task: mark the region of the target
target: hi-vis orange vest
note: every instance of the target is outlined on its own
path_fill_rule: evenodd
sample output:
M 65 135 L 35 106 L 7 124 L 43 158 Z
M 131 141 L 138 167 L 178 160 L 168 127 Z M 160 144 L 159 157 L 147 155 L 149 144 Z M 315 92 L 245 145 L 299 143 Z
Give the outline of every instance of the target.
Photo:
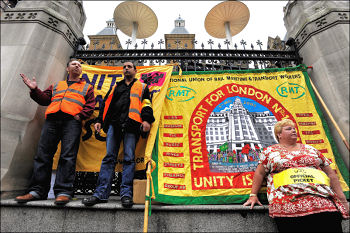
M 147 84 L 139 82 L 137 79 L 131 88 L 130 93 L 130 104 L 128 117 L 138 122 L 142 123 L 141 113 L 142 107 L 146 106 L 142 101 L 142 97 Z M 104 121 L 109 107 L 112 99 L 115 88 L 118 85 L 115 85 L 111 91 L 105 103 L 105 106 L 103 114 L 103 121 Z M 146 105 L 150 107 L 150 104 Z M 150 102 L 149 99 L 148 102 Z
M 49 114 L 58 112 L 60 110 L 64 112 L 73 116 L 81 112 L 86 102 L 84 97 L 87 95 L 88 90 L 91 85 L 83 81 L 71 84 L 69 87 L 66 81 L 61 81 L 54 85 L 52 92 L 51 102 L 47 109 L 45 113 L 45 118 Z

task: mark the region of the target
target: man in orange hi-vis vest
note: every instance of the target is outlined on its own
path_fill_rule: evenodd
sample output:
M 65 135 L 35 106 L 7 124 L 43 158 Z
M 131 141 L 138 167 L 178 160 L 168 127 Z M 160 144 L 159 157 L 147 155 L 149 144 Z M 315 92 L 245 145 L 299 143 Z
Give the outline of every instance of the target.
M 124 62 L 123 69 L 124 79 L 116 84 L 106 95 L 103 102 L 100 107 L 99 115 L 94 126 L 96 131 L 99 133 L 102 127 L 107 134 L 106 141 L 106 154 L 102 161 L 96 188 L 94 194 L 90 197 L 83 199 L 82 203 L 87 206 L 91 206 L 100 203 L 107 202 L 111 191 L 111 186 L 117 160 L 118 153 L 121 141 L 123 141 L 124 151 L 123 163 L 122 180 L 120 191 L 121 200 L 123 207 L 130 208 L 133 204 L 132 193 L 135 164 L 135 150 L 137 142 L 140 136 L 146 135 L 155 119 L 154 119 L 149 90 L 146 84 L 141 82 L 135 78 L 137 70 L 135 65 L 131 62 Z
M 66 68 L 69 75 L 66 81 L 61 81 L 42 91 L 38 87 L 34 76 L 32 81 L 25 74 L 20 74 L 24 83 L 29 87 L 31 98 L 39 104 L 48 107 L 45 113 L 46 119 L 41 134 L 36 155 L 34 159 L 34 167 L 30 185 L 27 194 L 14 198 L 19 203 L 25 203 L 29 201 L 40 200 L 46 199 L 50 188 L 53 158 L 60 140 L 61 142 L 61 151 L 56 174 L 55 183 L 53 188 L 56 199 L 55 200 L 55 205 L 63 205 L 69 202 L 73 196 L 73 187 L 75 176 L 75 170 L 77 154 L 79 147 L 82 124 L 82 120 L 89 118 L 93 112 L 95 105 L 94 88 L 89 84 L 80 78 L 82 71 L 81 65 L 79 61 L 75 59 L 71 59 L 68 63 Z

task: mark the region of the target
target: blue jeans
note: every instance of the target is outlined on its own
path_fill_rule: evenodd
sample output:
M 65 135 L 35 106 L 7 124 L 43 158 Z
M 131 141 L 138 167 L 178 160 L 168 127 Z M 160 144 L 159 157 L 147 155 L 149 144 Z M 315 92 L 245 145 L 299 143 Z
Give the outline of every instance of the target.
M 64 195 L 72 197 L 74 189 L 73 187 L 75 176 L 75 172 L 76 160 L 79 147 L 81 131 L 82 126 L 80 122 L 74 119 L 69 120 L 46 120 L 44 124 L 38 146 L 37 154 L 34 159 L 34 163 L 33 172 L 29 189 L 29 192 L 38 197 L 45 199 L 47 196 L 50 189 L 51 176 L 52 172 L 53 157 L 57 150 L 58 143 L 61 141 L 61 152 L 58 164 L 56 175 L 55 183 L 53 188 L 55 196 Z
M 95 192 L 93 195 L 102 200 L 108 200 L 111 190 L 112 181 L 114 176 L 118 153 L 120 146 L 121 141 L 123 141 L 124 149 L 123 169 L 122 174 L 122 180 L 120 192 L 121 197 L 127 196 L 132 198 L 132 193 L 135 164 L 135 151 L 137 140 L 136 135 L 131 133 L 123 132 L 122 129 L 117 129 L 110 125 L 108 129 L 106 141 L 106 154 L 102 161 L 96 188 Z

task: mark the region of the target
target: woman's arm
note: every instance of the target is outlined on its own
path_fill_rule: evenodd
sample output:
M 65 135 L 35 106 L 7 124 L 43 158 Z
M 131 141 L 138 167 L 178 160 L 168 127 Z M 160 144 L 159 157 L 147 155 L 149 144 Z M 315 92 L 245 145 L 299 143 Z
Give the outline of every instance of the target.
M 255 195 L 253 196 L 248 197 L 250 198 L 242 205 L 246 206 L 250 205 L 251 210 L 257 202 L 261 207 L 262 205 L 257 196 L 258 192 L 260 189 L 264 179 L 266 175 L 265 169 L 263 165 L 261 164 L 259 164 L 256 169 L 255 173 L 254 174 L 253 182 L 251 192 L 252 195 Z
M 337 196 L 344 206 L 346 209 L 348 213 L 349 211 L 349 205 L 341 187 L 338 177 L 333 169 L 329 166 L 320 167 L 322 168 L 322 169 L 327 175 L 330 179 L 330 184 L 332 189 L 336 194 Z

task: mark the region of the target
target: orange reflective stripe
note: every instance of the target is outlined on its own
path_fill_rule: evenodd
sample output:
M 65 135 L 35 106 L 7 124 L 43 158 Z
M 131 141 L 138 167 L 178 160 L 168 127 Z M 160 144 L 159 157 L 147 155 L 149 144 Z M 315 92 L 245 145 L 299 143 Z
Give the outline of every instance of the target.
M 61 81 L 54 85 L 52 93 L 51 103 L 46 110 L 45 115 L 53 113 L 60 111 L 64 112 L 73 116 L 81 112 L 85 103 L 85 97 L 91 85 L 83 81 L 78 83 L 74 83 L 68 87 L 67 82 L 65 81 Z
M 71 98 L 65 97 L 64 98 L 56 99 L 55 99 L 51 102 L 59 102 L 63 100 L 77 104 L 82 107 L 84 106 L 84 104 L 77 100 Z
M 55 96 L 57 93 L 57 89 L 58 83 L 56 83 L 53 87 L 52 96 Z
M 130 118 L 138 122 L 142 123 L 141 112 L 142 107 L 142 103 L 141 102 L 143 93 L 146 86 L 146 84 L 136 81 L 133 85 L 130 92 L 130 101 L 129 114 L 129 118 Z
M 114 85 L 108 97 L 107 96 L 107 101 L 106 99 L 104 108 L 103 117 L 103 122 L 105 119 L 105 117 L 107 113 L 109 107 L 114 93 L 114 88 L 115 90 L 116 85 Z
M 144 91 L 147 85 L 138 81 L 135 81 L 135 82 L 131 88 L 130 93 L 130 101 L 129 112 L 128 117 L 138 122 L 142 123 L 141 112 L 142 108 L 142 104 L 141 102 Z M 114 90 L 117 85 L 115 85 L 111 91 L 105 102 L 105 105 L 103 115 L 103 121 L 104 121 L 110 105 L 114 92 Z

